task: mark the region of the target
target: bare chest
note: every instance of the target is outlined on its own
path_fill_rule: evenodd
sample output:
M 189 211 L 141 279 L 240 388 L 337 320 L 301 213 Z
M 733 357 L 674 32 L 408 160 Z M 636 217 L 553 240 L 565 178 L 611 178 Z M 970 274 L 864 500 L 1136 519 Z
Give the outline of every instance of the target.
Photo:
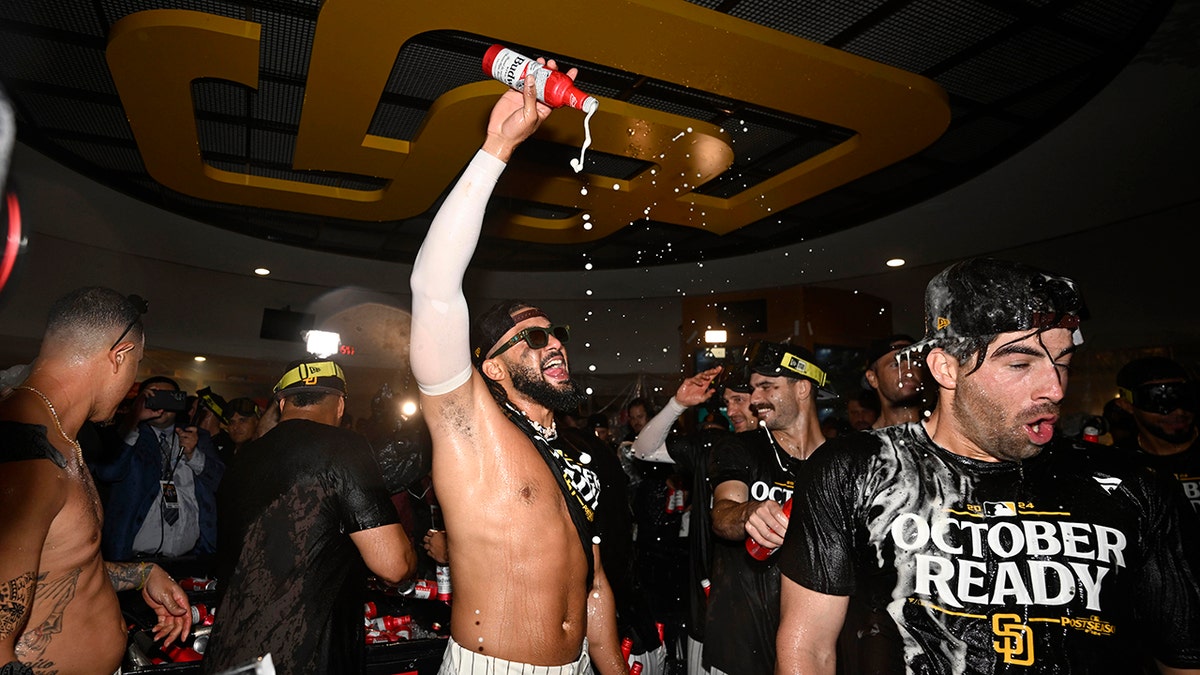
M 89 559 L 93 551 L 98 550 L 102 523 L 102 509 L 98 493 L 90 475 L 85 468 L 81 468 L 73 462 L 67 468 L 68 493 L 62 509 L 54 519 L 47 534 L 45 550 L 48 556 L 60 551 L 67 555 L 81 555 L 83 559 Z

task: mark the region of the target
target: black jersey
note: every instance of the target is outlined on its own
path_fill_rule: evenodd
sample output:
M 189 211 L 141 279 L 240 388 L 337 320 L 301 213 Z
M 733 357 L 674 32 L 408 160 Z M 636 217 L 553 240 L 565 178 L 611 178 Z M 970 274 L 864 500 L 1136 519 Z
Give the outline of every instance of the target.
M 705 666 L 717 668 L 731 675 L 772 675 L 775 662 L 775 637 L 779 622 L 779 573 L 774 556 L 759 562 L 748 555 L 742 541 L 717 540 L 714 545 L 704 653 Z M 724 438 L 714 447 L 708 479 L 714 489 L 727 481 L 740 481 L 748 486 L 750 500 L 785 502 L 792 496 L 796 471 L 802 463 L 779 449 L 765 429 L 757 429 Z
M 1200 594 L 1192 555 L 1181 533 L 1182 523 L 1191 516 L 1179 493 L 1163 479 L 1104 447 L 1053 441 L 1036 456 L 1022 462 L 982 462 L 958 456 L 934 444 L 920 422 L 835 439 L 813 454 L 801 475 L 785 545 L 778 556 L 781 572 L 801 585 L 825 594 L 850 595 L 882 582 L 891 591 L 887 611 L 901 633 L 908 669 L 915 673 L 1136 673 L 1146 651 L 1170 666 L 1200 666 Z
M 361 633 L 366 567 L 348 534 L 399 522 L 365 438 L 351 431 L 300 419 L 282 421 L 263 437 L 244 446 L 225 475 L 218 496 L 219 533 L 218 566 L 219 601 L 213 633 L 203 664 L 206 672 L 220 672 L 246 663 L 269 651 L 281 673 L 357 672 L 364 651 Z
M 704 642 L 707 605 L 707 595 L 702 582 L 711 580 L 711 562 L 714 538 L 711 531 L 712 485 L 709 481 L 708 470 L 715 446 L 722 440 L 733 435 L 727 430 L 705 429 L 690 437 L 667 439 L 668 453 L 678 468 L 691 478 L 690 485 L 691 489 L 688 531 L 690 567 L 688 585 L 688 597 L 689 609 L 688 632 L 691 637 L 700 642 Z
M 1156 455 L 1144 452 L 1137 448 L 1130 451 L 1136 458 L 1138 462 L 1157 471 L 1174 477 L 1181 485 L 1185 495 L 1195 511 L 1200 515 L 1200 437 L 1182 452 L 1170 455 Z

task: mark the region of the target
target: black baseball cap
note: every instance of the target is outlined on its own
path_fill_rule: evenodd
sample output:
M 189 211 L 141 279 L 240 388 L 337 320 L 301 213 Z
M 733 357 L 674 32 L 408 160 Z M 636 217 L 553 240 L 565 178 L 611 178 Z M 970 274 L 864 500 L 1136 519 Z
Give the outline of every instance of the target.
M 816 364 L 815 356 L 803 346 L 765 341 L 758 341 L 751 346 L 747 353 L 747 360 L 751 372 L 773 377 L 783 376 L 795 379 L 807 379 L 813 382 L 816 387 L 818 401 L 836 398 L 837 394 L 827 386 L 828 374 Z
M 235 414 L 245 417 L 253 417 L 258 418 L 261 412 L 257 404 L 253 399 L 246 397 L 239 397 L 230 400 L 226 408 L 227 415 L 226 418 L 227 422 Z
M 887 337 L 874 340 L 871 342 L 867 350 L 867 368 L 870 368 L 881 358 L 892 352 L 911 345 L 915 343 L 916 339 L 907 334 L 894 334 Z
M 1194 410 L 1200 401 L 1200 391 L 1184 367 L 1174 360 L 1159 356 L 1137 358 L 1123 366 L 1117 374 L 1117 384 L 1120 397 L 1139 409 L 1160 414 L 1167 414 L 1176 409 Z
M 476 318 L 471 327 L 470 338 L 472 360 L 477 365 L 484 361 L 502 337 L 520 322 L 531 318 L 547 316 L 540 309 L 522 301 L 510 299 L 496 303 Z
M 1191 379 L 1182 365 L 1170 358 L 1159 356 L 1150 356 L 1135 359 L 1127 363 L 1118 371 L 1116 382 L 1118 387 L 1130 389 L 1140 386 L 1149 382 L 1160 381 L 1179 380 L 1186 381 Z
M 1024 264 L 984 257 L 968 259 L 951 265 L 939 273 L 928 283 L 925 294 L 925 334 L 923 339 L 903 349 L 902 354 L 919 353 L 957 341 L 1017 331 L 1041 331 L 1057 328 L 1073 330 L 1075 345 L 1084 342 L 1078 327 L 1087 310 L 1072 279 L 1046 272 Z
M 335 362 L 327 360 L 311 360 L 292 363 L 273 389 L 277 398 L 305 392 L 320 392 L 337 394 L 345 396 L 347 392 L 345 376 L 340 366 Z

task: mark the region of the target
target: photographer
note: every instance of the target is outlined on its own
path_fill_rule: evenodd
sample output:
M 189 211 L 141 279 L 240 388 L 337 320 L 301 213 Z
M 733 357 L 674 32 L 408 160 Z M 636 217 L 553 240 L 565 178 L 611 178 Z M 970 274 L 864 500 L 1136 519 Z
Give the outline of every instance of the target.
M 106 560 L 130 560 L 136 557 L 177 557 L 191 554 L 208 555 L 215 552 L 216 530 L 215 492 L 225 467 L 218 456 L 208 433 L 193 426 L 176 427 L 177 416 L 186 413 L 187 400 L 177 383 L 167 377 L 157 376 L 146 379 L 111 443 L 118 446 L 107 461 L 94 463 L 91 468 L 98 481 L 111 484 L 103 524 L 102 549 Z

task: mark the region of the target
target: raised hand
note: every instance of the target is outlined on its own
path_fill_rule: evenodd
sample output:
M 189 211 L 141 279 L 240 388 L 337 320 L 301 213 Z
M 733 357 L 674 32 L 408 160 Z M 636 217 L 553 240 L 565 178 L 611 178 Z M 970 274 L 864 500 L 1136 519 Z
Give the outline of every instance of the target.
M 537 101 L 534 76 L 530 75 L 525 78 L 525 84 L 523 90 L 519 92 L 511 89 L 503 94 L 494 106 L 490 116 L 487 131 L 487 138 L 482 146 L 485 151 L 506 162 L 511 158 L 511 154 L 519 144 L 533 134 L 553 109 L 546 105 Z M 558 70 L 555 61 L 546 62 L 542 59 L 537 60 L 551 70 Z M 573 68 L 566 73 L 573 81 L 577 74 L 577 69 Z
M 704 371 L 684 380 L 675 393 L 675 400 L 683 406 L 691 407 L 702 403 L 711 397 L 715 390 L 712 384 L 722 369 L 721 365 L 717 367 Z

